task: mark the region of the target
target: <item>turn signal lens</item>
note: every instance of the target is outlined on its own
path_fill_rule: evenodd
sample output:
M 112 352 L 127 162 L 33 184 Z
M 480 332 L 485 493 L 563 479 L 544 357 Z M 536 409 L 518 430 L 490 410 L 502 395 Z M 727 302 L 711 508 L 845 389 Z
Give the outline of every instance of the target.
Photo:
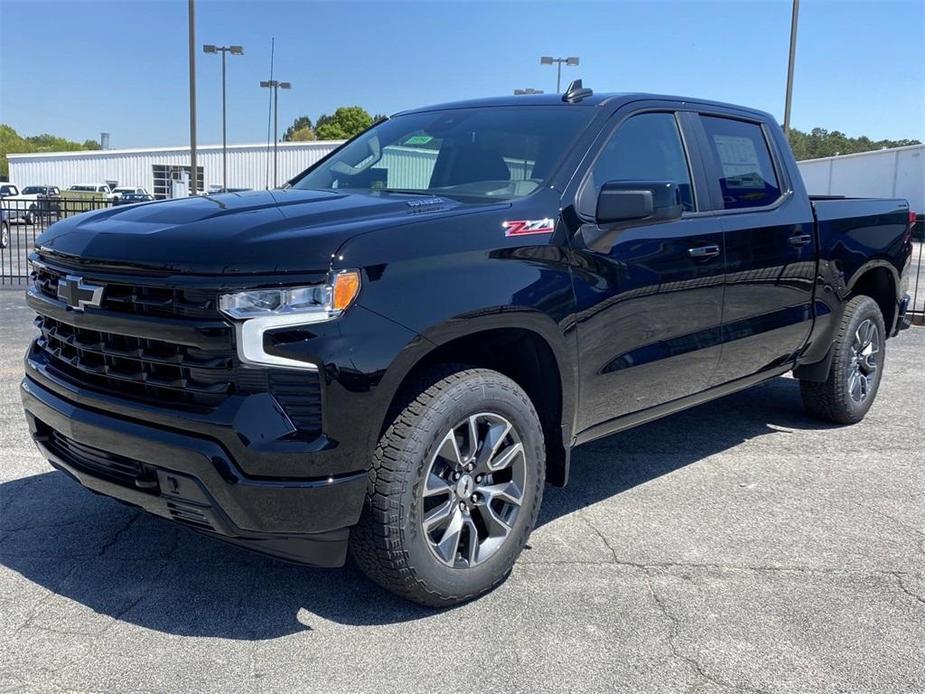
M 360 287 L 360 274 L 356 271 L 344 271 L 335 275 L 333 286 L 333 294 L 332 309 L 335 311 L 342 311 L 349 307 L 359 293 Z

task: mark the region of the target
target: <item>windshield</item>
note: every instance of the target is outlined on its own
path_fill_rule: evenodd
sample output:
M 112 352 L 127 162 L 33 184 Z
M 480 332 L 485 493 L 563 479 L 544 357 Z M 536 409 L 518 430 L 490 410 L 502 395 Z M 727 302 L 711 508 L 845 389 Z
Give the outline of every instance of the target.
M 510 199 L 525 196 L 539 188 L 593 115 L 592 109 L 531 106 L 452 110 L 407 114 L 384 122 L 365 133 L 304 175 L 293 184 L 296 189 L 352 190 L 436 194 L 465 200 Z
M 45 194 L 45 187 L 29 186 L 23 189 L 22 193 L 27 195 L 40 194 Z

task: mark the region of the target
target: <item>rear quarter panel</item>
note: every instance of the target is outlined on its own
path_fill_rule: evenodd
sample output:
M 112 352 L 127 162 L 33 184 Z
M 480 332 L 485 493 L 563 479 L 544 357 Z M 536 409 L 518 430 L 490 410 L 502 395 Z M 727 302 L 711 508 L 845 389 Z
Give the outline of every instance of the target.
M 816 216 L 819 247 L 819 271 L 817 279 L 816 306 L 817 324 L 812 342 L 804 354 L 804 362 L 808 363 L 825 355 L 841 316 L 843 308 L 860 280 L 868 272 L 876 268 L 886 268 L 893 279 L 897 302 L 902 294 L 903 278 L 911 258 L 912 246 L 908 223 L 908 202 L 900 199 L 817 199 L 812 201 Z

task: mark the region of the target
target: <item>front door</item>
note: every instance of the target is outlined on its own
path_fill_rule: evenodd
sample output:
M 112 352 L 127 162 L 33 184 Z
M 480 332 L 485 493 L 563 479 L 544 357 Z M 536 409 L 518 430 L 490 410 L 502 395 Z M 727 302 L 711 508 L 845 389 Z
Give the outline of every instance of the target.
M 592 166 L 577 195 L 576 209 L 584 224 L 590 225 L 601 184 L 610 181 L 670 181 L 679 185 L 684 213 L 680 219 L 652 224 L 634 224 L 620 230 L 610 251 L 596 252 L 576 242 L 574 280 L 581 377 L 578 431 L 587 430 L 619 417 L 703 391 L 718 363 L 720 352 L 724 266 L 722 230 L 714 217 L 699 212 L 701 195 L 692 181 L 690 160 L 677 114 L 669 112 L 643 112 L 621 119 Z

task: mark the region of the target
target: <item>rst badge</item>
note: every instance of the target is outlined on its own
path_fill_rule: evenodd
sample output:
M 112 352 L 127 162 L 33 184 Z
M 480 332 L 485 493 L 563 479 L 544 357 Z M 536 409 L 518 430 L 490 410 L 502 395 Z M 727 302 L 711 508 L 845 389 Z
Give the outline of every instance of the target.
M 552 233 L 554 230 L 554 220 L 549 218 L 534 220 L 515 220 L 502 222 L 502 226 L 505 230 L 505 235 L 508 237 L 535 234 L 541 234 Z
M 85 284 L 82 277 L 71 275 L 59 279 L 57 291 L 57 296 L 72 309 L 81 311 L 88 307 L 99 308 L 101 304 L 104 286 Z

